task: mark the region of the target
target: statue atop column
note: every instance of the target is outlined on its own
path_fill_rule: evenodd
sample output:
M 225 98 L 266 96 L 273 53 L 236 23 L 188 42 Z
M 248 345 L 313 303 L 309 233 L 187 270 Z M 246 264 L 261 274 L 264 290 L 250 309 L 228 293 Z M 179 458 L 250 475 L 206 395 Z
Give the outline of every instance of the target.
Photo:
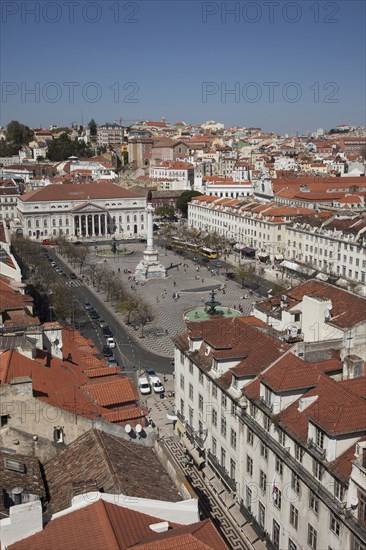
M 143 254 L 143 257 L 136 267 L 135 271 L 135 275 L 137 278 L 146 280 L 156 278 L 166 277 L 166 268 L 159 262 L 158 255 L 158 251 L 154 248 L 153 235 L 153 217 L 154 209 L 152 205 L 152 191 L 149 189 L 147 196 L 146 214 L 147 244 L 146 248 Z

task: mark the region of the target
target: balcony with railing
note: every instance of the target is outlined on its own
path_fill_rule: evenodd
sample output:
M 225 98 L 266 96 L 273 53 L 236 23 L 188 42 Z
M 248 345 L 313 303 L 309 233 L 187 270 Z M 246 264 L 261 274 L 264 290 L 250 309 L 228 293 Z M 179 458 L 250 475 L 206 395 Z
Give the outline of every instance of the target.
M 185 422 L 185 418 L 183 414 L 181 414 L 178 410 L 176 414 L 178 419 L 184 426 Z
M 209 461 L 213 467 L 219 475 L 223 482 L 228 486 L 231 491 L 236 492 L 237 488 L 237 485 L 235 480 L 231 478 L 229 474 L 226 469 L 222 466 L 217 458 L 209 451 L 208 451 L 207 455 Z

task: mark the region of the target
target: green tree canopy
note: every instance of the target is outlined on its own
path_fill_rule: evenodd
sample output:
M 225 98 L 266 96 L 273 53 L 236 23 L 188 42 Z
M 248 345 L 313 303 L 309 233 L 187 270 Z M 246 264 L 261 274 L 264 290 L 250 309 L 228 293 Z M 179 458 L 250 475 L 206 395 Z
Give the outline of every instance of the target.
M 93 155 L 93 151 L 87 147 L 87 146 L 84 142 L 80 142 L 76 139 L 72 141 L 69 136 L 64 132 L 59 138 L 55 139 L 50 143 L 48 147 L 47 158 L 52 161 L 56 161 L 57 162 L 65 160 L 71 156 L 85 157 L 89 157 Z
M 156 207 L 155 214 L 158 216 L 164 216 L 169 218 L 173 218 L 175 211 L 174 206 L 170 204 L 163 204 L 163 205 L 157 208 Z
M 189 190 L 185 191 L 178 197 L 176 205 L 177 207 L 181 212 L 184 217 L 187 217 L 188 209 L 188 204 L 190 201 L 192 197 L 201 195 L 201 193 L 197 191 L 193 190 Z
M 90 130 L 90 135 L 92 136 L 96 136 L 97 134 L 97 125 L 94 119 L 92 118 L 88 125 L 88 126 Z
M 32 138 L 34 134 L 32 130 L 27 126 L 22 124 L 15 120 L 13 120 L 7 125 L 6 134 L 6 140 L 11 143 L 18 145 L 28 145 Z

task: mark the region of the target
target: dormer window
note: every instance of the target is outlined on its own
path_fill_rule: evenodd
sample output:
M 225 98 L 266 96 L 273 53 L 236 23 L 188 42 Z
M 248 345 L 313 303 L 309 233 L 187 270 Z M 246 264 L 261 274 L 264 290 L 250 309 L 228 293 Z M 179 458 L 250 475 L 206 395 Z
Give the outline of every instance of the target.
M 215 359 L 213 359 L 213 361 L 212 366 L 213 370 L 217 371 L 218 369 L 218 361 Z
M 324 447 L 324 432 L 318 428 L 315 428 L 315 442 L 316 446 L 320 449 L 323 449 Z
M 209 346 L 206 346 L 205 351 L 205 356 L 208 356 L 210 352 L 210 350 Z
M 234 375 L 232 378 L 232 385 L 236 390 L 238 386 L 238 380 Z
M 63 443 L 64 441 L 64 435 L 63 428 L 59 427 L 55 427 L 54 430 L 54 439 L 55 443 Z

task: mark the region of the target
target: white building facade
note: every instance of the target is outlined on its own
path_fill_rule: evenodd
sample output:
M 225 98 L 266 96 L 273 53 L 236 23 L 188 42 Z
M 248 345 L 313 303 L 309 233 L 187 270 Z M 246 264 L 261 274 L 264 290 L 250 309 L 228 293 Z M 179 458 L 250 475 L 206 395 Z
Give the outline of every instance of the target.
M 23 234 L 29 238 L 39 240 L 64 236 L 68 239 L 76 239 L 86 237 L 106 237 L 114 236 L 120 239 L 146 235 L 146 197 L 108 182 L 104 183 L 50 185 L 21 196 L 18 200 L 18 217 L 23 228 Z

